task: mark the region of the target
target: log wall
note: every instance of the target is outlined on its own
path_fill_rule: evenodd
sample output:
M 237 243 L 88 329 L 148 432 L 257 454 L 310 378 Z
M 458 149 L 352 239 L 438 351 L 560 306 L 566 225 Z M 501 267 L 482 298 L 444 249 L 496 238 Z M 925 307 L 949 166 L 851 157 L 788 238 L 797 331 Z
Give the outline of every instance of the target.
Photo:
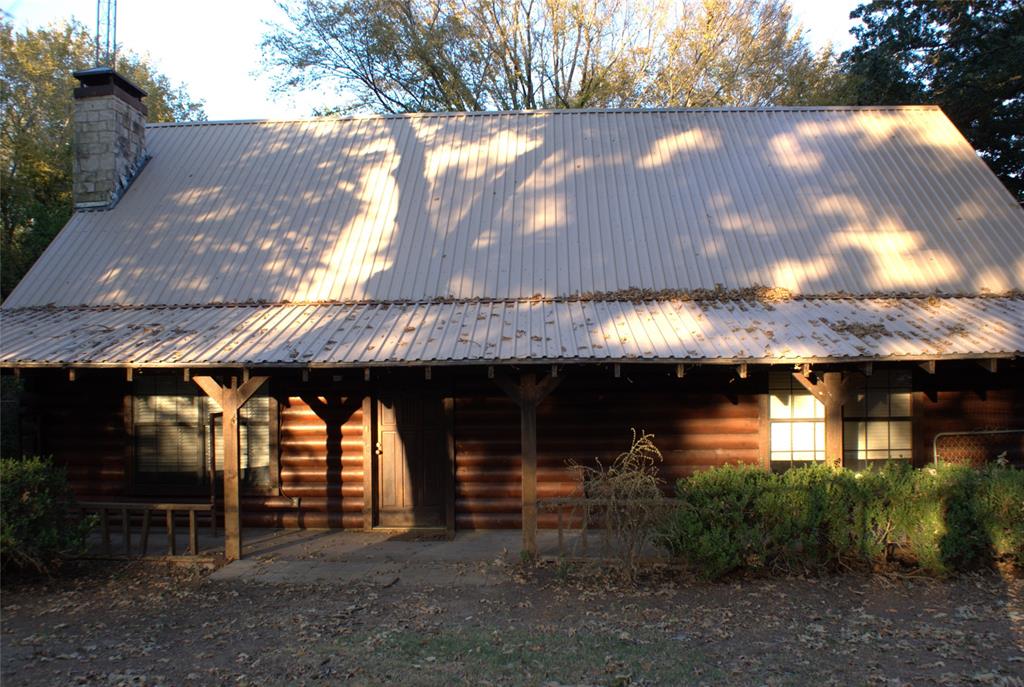
M 47 372 L 41 374 L 41 384 L 32 385 L 26 392 L 24 421 L 33 424 L 36 446 L 22 449 L 52 457 L 57 464 L 65 466 L 72 490 L 82 499 L 96 499 L 124 495 L 129 484 L 130 434 L 126 428 L 125 405 L 129 392 L 127 382 L 115 382 L 107 375 L 96 373 L 79 374 L 76 382 L 69 381 L 66 373 Z
M 755 374 L 742 382 L 718 370 L 700 371 L 680 381 L 663 371 L 644 375 L 624 371 L 621 379 L 614 379 L 608 371 L 566 371 L 563 383 L 538 408 L 538 498 L 572 495 L 579 482 L 568 461 L 609 460 L 629 445 L 631 428 L 652 432 L 665 458 L 661 471 L 668 489 L 679 478 L 703 468 L 730 463 L 760 464 L 764 450 L 761 417 L 766 382 Z M 270 384 L 279 406 L 279 493 L 242 495 L 244 523 L 251 526 L 364 527 L 364 449 L 374 441 L 364 428 L 371 425 L 363 415 L 362 400 L 375 387 L 358 383 L 308 383 L 280 376 Z M 131 487 L 130 387 L 122 372 L 82 370 L 73 383 L 64 371 L 32 371 L 24 375 L 26 386 L 23 420 L 37 428 L 37 450 L 66 466 L 73 489 L 82 499 L 154 498 Z M 480 370 L 435 374 L 433 381 L 424 383 L 422 373 L 401 378 L 403 389 L 414 383 L 454 398 L 455 506 L 457 528 L 517 528 L 520 522 L 519 411 Z M 914 464 L 930 463 L 932 439 L 938 431 L 1024 427 L 1024 375 L 1018 366 L 994 375 L 971 363 L 941 365 L 938 375 L 915 372 L 914 421 Z M 541 516 L 541 526 L 551 526 L 553 515 Z
M 573 462 L 592 465 L 596 457 L 607 463 L 629 446 L 633 428 L 651 433 L 664 458 L 660 471 L 669 492 L 677 479 L 703 468 L 730 463 L 759 464 L 759 399 L 755 393 L 730 395 L 712 390 L 697 392 L 699 381 L 670 380 L 663 376 L 638 384 L 628 380 L 608 377 L 569 377 L 538 408 L 538 499 L 573 495 L 579 487 L 578 473 L 569 466 Z M 519 410 L 512 401 L 486 385 L 463 385 L 455 400 L 456 520 L 458 528 L 519 528 L 521 512 L 521 474 L 519 464 Z M 555 515 L 540 513 L 540 527 L 553 527 Z
M 933 441 L 937 433 L 994 429 L 1024 429 L 1024 370 L 1013 368 L 1001 373 L 990 373 L 971 363 L 949 365 L 941 374 L 931 375 L 919 371 L 915 373 L 914 412 L 913 434 L 914 438 L 914 465 L 922 466 L 933 463 Z M 1017 443 L 1018 453 L 1024 452 L 1024 439 L 1016 435 L 1010 440 Z
M 279 399 L 280 413 L 279 464 L 280 496 L 243 498 L 243 513 L 247 523 L 260 526 L 363 528 L 363 480 L 364 440 L 364 419 L 362 407 L 363 393 L 319 395 L 292 390 L 273 394 Z

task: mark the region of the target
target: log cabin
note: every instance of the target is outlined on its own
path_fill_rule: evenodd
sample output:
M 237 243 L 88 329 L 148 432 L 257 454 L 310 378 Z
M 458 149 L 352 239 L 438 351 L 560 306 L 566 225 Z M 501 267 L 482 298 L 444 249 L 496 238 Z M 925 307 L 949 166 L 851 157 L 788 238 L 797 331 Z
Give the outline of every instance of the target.
M 655 434 L 667 484 L 707 467 L 739 462 L 777 471 L 822 462 L 858 469 L 893 461 L 1024 459 L 1024 211 L 941 111 L 931 106 L 542 111 L 359 116 L 306 120 L 146 124 L 145 93 L 109 68 L 76 72 L 74 215 L 0 309 L 0 367 L 21 378 L 21 450 L 49 455 L 64 466 L 79 498 L 111 501 L 207 499 L 222 513 L 228 558 L 241 556 L 241 526 L 436 530 L 522 528 L 524 550 L 534 552 L 536 528 L 552 525 L 537 503 L 574 493 L 579 485 L 569 462 L 611 457 L 627 446 L 631 427 Z

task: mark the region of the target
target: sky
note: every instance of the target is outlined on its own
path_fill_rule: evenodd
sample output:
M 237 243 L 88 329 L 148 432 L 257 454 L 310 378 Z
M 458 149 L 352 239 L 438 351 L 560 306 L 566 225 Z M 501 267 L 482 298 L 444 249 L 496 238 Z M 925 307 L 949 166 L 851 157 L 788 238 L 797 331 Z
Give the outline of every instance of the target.
M 272 79 L 259 71 L 261 55 L 259 43 L 268 23 L 281 20 L 281 13 L 273 0 L 118 0 L 117 37 L 123 47 L 148 56 L 150 62 L 176 84 L 185 83 L 192 98 L 204 100 L 209 120 L 307 117 L 315 107 L 337 103 L 331 93 L 304 92 L 292 96 L 271 93 Z M 818 49 L 830 41 L 839 51 L 851 45 L 849 12 L 860 2 L 853 0 L 790 0 L 796 20 L 806 29 L 812 46 Z M 96 0 L 0 0 L 0 7 L 18 29 L 33 28 L 75 17 L 91 29 L 95 27 Z

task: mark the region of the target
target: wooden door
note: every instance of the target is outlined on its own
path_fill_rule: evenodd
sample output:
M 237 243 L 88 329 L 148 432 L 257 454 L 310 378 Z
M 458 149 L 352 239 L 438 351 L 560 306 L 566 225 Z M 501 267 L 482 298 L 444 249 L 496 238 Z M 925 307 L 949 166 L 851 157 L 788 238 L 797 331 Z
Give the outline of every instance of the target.
M 447 481 L 452 480 L 447 454 L 447 436 L 442 399 L 410 396 L 398 396 L 379 403 L 376 478 L 377 525 L 385 527 L 444 527 L 446 523 L 446 502 L 449 492 Z

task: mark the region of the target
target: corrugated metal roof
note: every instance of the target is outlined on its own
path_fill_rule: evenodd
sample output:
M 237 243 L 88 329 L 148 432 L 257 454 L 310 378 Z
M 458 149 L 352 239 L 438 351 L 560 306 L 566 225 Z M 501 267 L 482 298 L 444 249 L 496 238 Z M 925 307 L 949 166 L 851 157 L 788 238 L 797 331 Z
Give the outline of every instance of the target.
M 829 360 L 1015 356 L 1024 351 L 1024 298 L 950 298 L 946 299 L 806 299 L 775 303 L 664 301 L 629 302 L 535 301 L 322 305 L 265 305 L 214 307 L 62 308 L 13 310 L 4 314 L 0 364 L 180 366 L 225 365 L 354 366 L 501 362 L 702 361 L 796 362 Z
M 431 300 L 437 297 L 515 299 L 637 289 L 745 288 L 754 285 L 779 286 L 801 294 L 941 291 L 966 294 L 1024 288 L 1024 212 L 938 108 L 670 111 L 581 111 L 368 117 L 317 121 L 153 126 L 147 132 L 152 159 L 118 205 L 110 211 L 77 213 L 4 306 L 199 304 L 252 302 Z

